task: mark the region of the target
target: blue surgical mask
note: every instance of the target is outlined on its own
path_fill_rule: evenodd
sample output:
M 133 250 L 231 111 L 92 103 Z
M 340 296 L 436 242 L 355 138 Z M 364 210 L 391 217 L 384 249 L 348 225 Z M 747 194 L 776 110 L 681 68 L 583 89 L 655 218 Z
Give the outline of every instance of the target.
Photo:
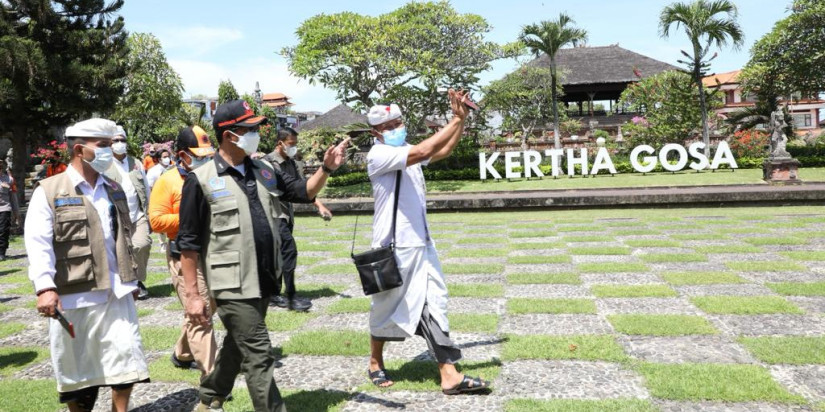
M 114 159 L 112 149 L 109 147 L 91 147 L 83 145 L 85 147 L 94 150 L 95 157 L 90 161 L 83 160 L 87 162 L 94 170 L 101 174 L 106 172 L 112 164 Z
M 395 129 L 383 132 L 382 135 L 385 144 L 392 146 L 398 147 L 402 146 L 405 142 L 407 134 L 406 128 L 405 126 L 401 126 Z

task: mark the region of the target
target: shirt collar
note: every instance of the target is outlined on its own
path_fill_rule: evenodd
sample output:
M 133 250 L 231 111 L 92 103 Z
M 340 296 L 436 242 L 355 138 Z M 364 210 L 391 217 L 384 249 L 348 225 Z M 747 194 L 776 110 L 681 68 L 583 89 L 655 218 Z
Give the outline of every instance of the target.
M 283 158 L 277 150 L 275 150 L 271 153 L 272 159 L 273 159 L 279 164 L 283 163 L 288 159 Z
M 73 186 L 76 187 L 84 183 L 88 184 L 84 177 L 76 170 L 73 164 L 70 164 L 65 171 L 68 175 Z M 98 173 L 98 177 L 95 183 L 95 186 L 91 189 L 96 189 L 99 185 L 106 184 L 112 186 L 112 184 L 104 178 L 102 174 Z
M 215 153 L 214 160 L 218 174 L 222 174 L 226 173 L 230 169 L 237 170 L 228 163 L 222 156 L 219 151 Z M 249 156 L 246 156 L 243 161 L 244 167 L 248 170 L 252 167 L 257 167 L 254 161 L 253 163 Z

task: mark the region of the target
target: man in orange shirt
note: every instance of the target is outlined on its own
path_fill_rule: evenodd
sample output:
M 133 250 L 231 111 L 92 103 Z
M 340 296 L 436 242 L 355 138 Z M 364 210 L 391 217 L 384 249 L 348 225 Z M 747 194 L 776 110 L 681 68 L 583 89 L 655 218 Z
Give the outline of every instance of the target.
M 184 128 L 180 131 L 175 143 L 177 154 L 177 167 L 166 171 L 156 182 L 151 193 L 149 205 L 149 217 L 152 230 L 166 235 L 169 240 L 166 250 L 168 263 L 173 285 L 183 306 L 187 307 L 184 279 L 180 269 L 180 252 L 175 243 L 179 226 L 179 208 L 184 180 L 187 174 L 201 165 L 210 161 L 215 152 L 205 131 L 197 126 Z M 192 324 L 186 316 L 180 335 L 171 358 L 172 363 L 179 368 L 194 368 L 196 362 L 204 377 L 213 370 L 217 347 L 211 322 L 200 325 Z M 214 311 L 216 302 L 211 298 L 200 267 L 197 274 L 198 291 L 205 304 L 209 317 Z

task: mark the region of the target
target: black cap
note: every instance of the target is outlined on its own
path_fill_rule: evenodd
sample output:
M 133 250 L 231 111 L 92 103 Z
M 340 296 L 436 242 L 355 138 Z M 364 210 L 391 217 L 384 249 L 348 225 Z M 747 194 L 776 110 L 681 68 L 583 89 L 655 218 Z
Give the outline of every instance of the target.
M 215 151 L 207 134 L 203 129 L 198 126 L 192 126 L 181 129 L 177 137 L 175 144 L 175 151 L 187 150 L 196 156 L 201 157 L 214 155 Z
M 217 107 L 213 120 L 213 126 L 217 131 L 219 128 L 234 127 L 253 127 L 265 122 L 267 119 L 263 116 L 255 116 L 254 112 L 247 101 L 243 100 L 231 100 Z

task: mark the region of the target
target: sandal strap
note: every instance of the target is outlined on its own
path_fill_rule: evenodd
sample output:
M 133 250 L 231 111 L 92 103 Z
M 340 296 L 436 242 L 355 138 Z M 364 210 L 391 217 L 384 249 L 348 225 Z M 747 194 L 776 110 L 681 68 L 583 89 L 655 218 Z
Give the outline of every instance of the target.
M 485 387 L 485 382 L 481 378 L 469 376 L 470 375 L 465 375 L 460 383 L 455 389 L 467 389 Z

